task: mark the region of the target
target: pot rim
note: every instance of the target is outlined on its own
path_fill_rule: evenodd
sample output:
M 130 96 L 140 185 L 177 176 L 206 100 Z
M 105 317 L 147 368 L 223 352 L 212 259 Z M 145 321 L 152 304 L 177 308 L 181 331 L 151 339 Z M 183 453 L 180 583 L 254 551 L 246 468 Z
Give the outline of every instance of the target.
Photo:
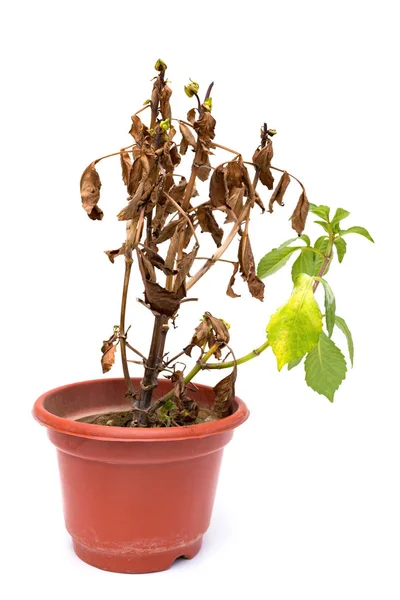
M 48 391 L 43 394 L 36 400 L 32 412 L 34 418 L 42 425 L 54 431 L 78 437 L 107 441 L 130 442 L 138 441 L 149 442 L 174 441 L 201 438 L 232 430 L 246 421 L 249 415 L 249 411 L 245 403 L 235 395 L 234 404 L 236 409 L 230 416 L 211 422 L 179 427 L 157 428 L 133 428 L 96 425 L 77 421 L 55 415 L 46 409 L 44 405 L 47 398 L 55 393 L 59 393 L 70 388 L 88 385 L 95 383 L 102 383 L 123 381 L 123 378 L 105 378 L 78 382 L 61 386 Z M 203 384 L 195 384 L 200 388 L 211 392 L 213 387 Z

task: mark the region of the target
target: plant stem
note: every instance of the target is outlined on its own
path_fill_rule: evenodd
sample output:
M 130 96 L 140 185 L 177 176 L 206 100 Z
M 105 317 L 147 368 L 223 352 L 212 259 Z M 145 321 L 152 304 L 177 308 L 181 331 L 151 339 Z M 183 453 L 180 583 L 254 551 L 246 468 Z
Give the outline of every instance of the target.
M 244 356 L 240 358 L 235 361 L 224 362 L 218 363 L 213 363 L 205 365 L 201 368 L 208 370 L 209 369 L 217 369 L 232 368 L 236 365 L 242 364 L 260 355 L 263 351 L 269 347 L 269 342 L 267 341 L 259 347 Z
M 221 344 L 220 342 L 216 342 L 204 355 L 194 366 L 184 379 L 185 384 L 189 383 L 196 375 L 199 371 L 203 369 L 205 364 L 218 349 Z M 152 405 L 149 412 L 153 413 L 158 408 L 165 402 L 173 398 L 174 394 L 174 390 L 172 390 L 169 392 Z
M 127 391 L 126 395 L 133 399 L 135 393 L 130 376 L 127 360 L 125 330 L 125 323 L 127 299 L 132 263 L 132 253 L 131 249 L 127 249 L 125 256 L 125 271 L 120 314 L 120 340 L 121 358 L 124 377 Z
M 328 268 L 330 263 L 332 259 L 333 251 L 334 240 L 335 238 L 333 234 L 330 234 L 329 239 L 329 244 L 327 249 L 328 251 L 326 255 L 325 254 L 325 259 L 319 271 L 317 276 L 321 278 L 325 273 Z M 317 289 L 320 282 L 319 280 L 315 279 L 313 285 L 313 292 L 315 293 L 316 289 Z

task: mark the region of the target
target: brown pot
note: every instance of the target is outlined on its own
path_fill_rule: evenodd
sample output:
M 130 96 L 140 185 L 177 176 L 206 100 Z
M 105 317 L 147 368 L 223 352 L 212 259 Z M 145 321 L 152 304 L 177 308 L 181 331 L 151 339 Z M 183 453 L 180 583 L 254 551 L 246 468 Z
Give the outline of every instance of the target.
M 62 488 L 66 528 L 72 536 L 75 552 L 84 561 L 99 568 L 116 572 L 143 573 L 168 569 L 177 557 L 192 558 L 200 551 L 203 536 L 209 525 L 213 506 L 223 449 L 233 436 L 233 430 L 247 419 L 249 413 L 247 407 L 239 398 L 235 398 L 233 414 L 221 420 L 192 426 L 150 429 L 109 427 L 82 423 L 75 420 L 93 414 L 129 409 L 124 397 L 125 387 L 123 379 L 102 379 L 63 386 L 47 392 L 36 401 L 33 411 L 35 419 L 48 428 L 48 436 L 57 449 Z M 199 384 L 195 397 L 199 405 L 208 406 L 213 402 L 213 389 Z M 161 395 L 171 389 L 170 381 L 160 380 L 157 392 Z M 139 386 L 139 379 L 132 379 L 134 385 Z

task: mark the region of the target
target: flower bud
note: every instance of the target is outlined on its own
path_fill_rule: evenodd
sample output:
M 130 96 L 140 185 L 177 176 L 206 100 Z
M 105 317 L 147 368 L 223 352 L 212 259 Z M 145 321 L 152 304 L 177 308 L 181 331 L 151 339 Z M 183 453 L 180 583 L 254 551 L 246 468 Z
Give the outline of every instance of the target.
M 167 66 L 165 62 L 161 59 L 158 59 L 156 63 L 155 64 L 155 69 L 160 72 L 164 72 L 167 68 Z

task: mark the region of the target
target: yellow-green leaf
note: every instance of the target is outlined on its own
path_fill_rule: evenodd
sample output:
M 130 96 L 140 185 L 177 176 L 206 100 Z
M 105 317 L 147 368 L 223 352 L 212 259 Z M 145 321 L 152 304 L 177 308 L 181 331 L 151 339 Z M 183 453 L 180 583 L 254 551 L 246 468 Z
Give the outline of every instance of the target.
M 267 326 L 268 341 L 276 357 L 279 371 L 287 363 L 303 356 L 314 348 L 318 342 L 322 329 L 322 316 L 312 290 L 313 278 L 305 274 L 300 274 L 296 280 L 292 294 L 288 302 L 279 309 L 271 318 Z

